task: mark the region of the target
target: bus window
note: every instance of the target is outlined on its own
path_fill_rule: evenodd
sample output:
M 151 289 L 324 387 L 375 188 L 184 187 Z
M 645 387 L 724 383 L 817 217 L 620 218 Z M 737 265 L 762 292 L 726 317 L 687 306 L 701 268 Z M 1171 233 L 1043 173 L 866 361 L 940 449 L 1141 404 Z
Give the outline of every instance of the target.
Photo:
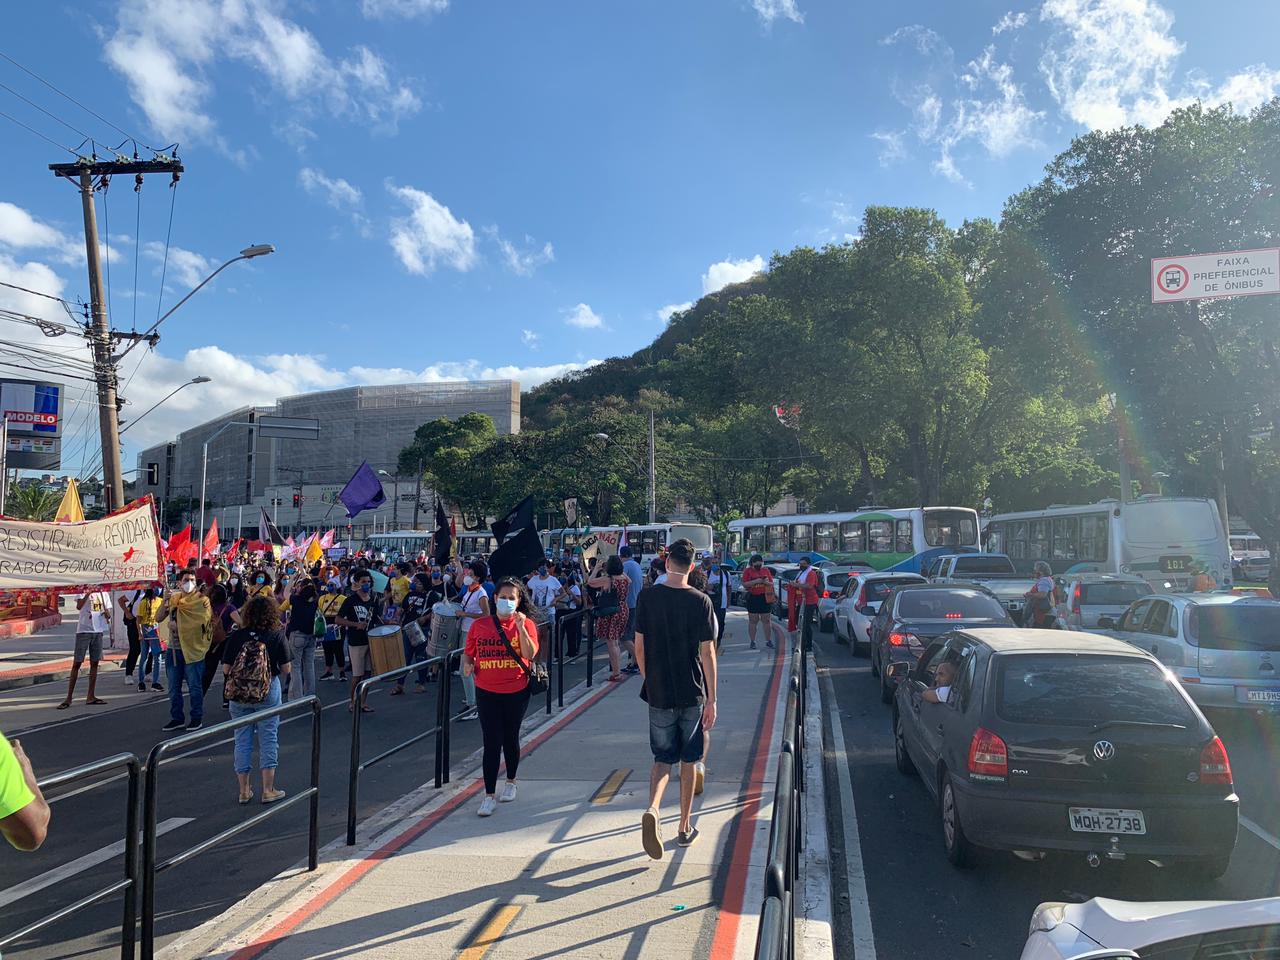
M 553 553 L 560 553 L 562 541 L 561 534 L 557 533 L 551 534 L 549 539 L 550 547 Z
M 658 552 L 657 531 L 653 530 L 646 530 L 641 533 L 642 555 L 656 555 Z
M 893 549 L 893 521 L 883 520 L 885 521 L 870 521 L 868 527 L 871 553 L 890 553 Z
M 1078 558 L 1079 524 L 1079 517 L 1058 517 L 1053 520 L 1053 559 L 1060 560 L 1074 561 Z
M 930 547 L 951 546 L 976 546 L 978 542 L 978 532 L 973 513 L 967 510 L 926 509 L 924 516 L 924 537 L 926 545 Z
M 844 551 L 851 553 L 866 553 L 866 523 L 862 521 L 849 521 L 841 524 L 841 537 Z
M 747 542 L 747 549 L 752 553 L 763 553 L 766 548 L 765 526 L 762 525 L 746 528 Z
M 665 547 L 667 544 L 667 530 L 658 530 L 656 533 L 657 539 L 657 543 L 659 547 Z
M 986 537 L 985 548 L 987 552 L 998 553 L 1007 553 L 1005 541 L 1005 525 L 1002 523 L 989 523 L 986 528 Z
M 901 519 L 896 522 L 895 545 L 895 553 L 914 554 L 912 531 L 912 521 L 908 519 Z
M 1028 544 L 1030 553 L 1030 558 L 1034 560 L 1047 560 L 1050 555 L 1050 521 L 1046 519 L 1030 521 L 1030 535 Z
M 812 526 L 809 524 L 795 524 L 791 526 L 791 549 L 796 552 L 809 552 L 812 548 Z
M 786 553 L 788 548 L 787 526 L 778 524 L 769 524 L 766 529 L 767 533 L 766 541 L 768 553 Z
M 1028 535 L 1029 525 L 1027 521 L 1018 521 L 1013 527 L 1013 531 L 1010 537 L 1009 545 L 1011 558 L 1018 559 L 1028 559 Z
M 1080 538 L 1080 559 L 1093 562 L 1105 562 L 1108 557 L 1108 516 L 1104 513 L 1086 515 L 1080 518 L 1081 531 Z
M 743 535 L 741 531 L 728 531 L 728 552 L 730 556 L 736 556 L 742 553 L 743 539 Z
M 838 523 L 816 523 L 814 527 L 814 549 L 821 553 L 836 551 L 838 547 Z
M 565 550 L 571 550 L 575 548 L 579 541 L 578 533 L 574 532 L 572 533 L 565 533 L 563 537 L 563 542 Z

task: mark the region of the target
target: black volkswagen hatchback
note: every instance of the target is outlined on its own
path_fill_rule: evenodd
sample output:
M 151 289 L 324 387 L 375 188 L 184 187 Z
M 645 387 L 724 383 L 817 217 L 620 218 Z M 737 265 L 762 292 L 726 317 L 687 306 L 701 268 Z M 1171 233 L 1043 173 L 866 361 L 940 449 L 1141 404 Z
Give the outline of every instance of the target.
M 889 673 L 897 685 L 893 707 L 896 762 L 902 773 L 918 772 L 940 806 L 945 850 L 952 863 L 965 866 L 976 846 L 1035 856 L 1048 851 L 1072 851 L 1087 856 L 1091 864 L 1134 857 L 1181 865 L 1206 878 L 1225 873 L 1237 838 L 1238 806 L 1227 752 L 1205 717 L 1156 659 L 1124 642 L 1093 634 L 1053 630 L 966 629 L 952 632 L 931 643 L 916 665 L 894 664 Z M 935 690 L 941 668 L 950 688 Z

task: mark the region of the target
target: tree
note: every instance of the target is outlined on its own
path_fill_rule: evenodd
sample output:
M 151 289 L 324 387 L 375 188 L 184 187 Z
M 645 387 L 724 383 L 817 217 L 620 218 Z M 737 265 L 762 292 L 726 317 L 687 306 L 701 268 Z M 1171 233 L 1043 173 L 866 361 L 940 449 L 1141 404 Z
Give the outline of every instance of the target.
M 62 498 L 62 493 L 48 489 L 38 482 L 17 483 L 8 491 L 5 514 L 15 518 L 44 522 L 52 521 Z

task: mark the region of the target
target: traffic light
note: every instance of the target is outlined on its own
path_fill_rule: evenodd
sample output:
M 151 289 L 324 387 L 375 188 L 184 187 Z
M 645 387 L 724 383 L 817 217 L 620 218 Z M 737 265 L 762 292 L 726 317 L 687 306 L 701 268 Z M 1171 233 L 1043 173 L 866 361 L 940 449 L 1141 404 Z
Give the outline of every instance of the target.
M 300 506 L 302 502 L 301 494 L 293 494 L 293 506 L 296 508 Z
M 146 485 L 151 486 L 159 486 L 159 463 L 153 462 L 147 463 L 146 474 Z

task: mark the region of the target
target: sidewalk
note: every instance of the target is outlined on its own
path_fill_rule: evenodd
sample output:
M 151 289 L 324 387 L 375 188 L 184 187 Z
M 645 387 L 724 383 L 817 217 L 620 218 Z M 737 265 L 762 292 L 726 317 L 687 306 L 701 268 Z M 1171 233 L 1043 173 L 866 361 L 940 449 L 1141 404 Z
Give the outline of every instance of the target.
M 639 678 L 595 687 L 560 715 L 543 724 L 540 711 L 527 722 L 518 799 L 484 820 L 475 816 L 482 787 L 474 769 L 444 792 L 428 791 L 361 847 L 328 847 L 317 874 L 290 873 L 257 890 L 230 911 L 166 947 L 161 957 L 298 960 L 323 956 L 396 958 L 461 957 L 467 960 L 531 960 L 535 958 L 748 958 L 753 955 L 778 744 L 786 653 L 747 650 L 745 614 L 732 611 L 720 666 L 719 715 L 712 737 L 705 793 L 695 801 L 695 821 L 702 835 L 694 846 L 683 850 L 674 844 L 679 784 L 673 776 L 662 805 L 665 859 L 652 862 L 641 849 L 639 823 L 647 801 L 650 764 L 646 705 L 639 699 Z
M 50 625 L 37 633 L 25 635 L 0 637 L 0 690 L 53 681 L 65 681 L 70 675 L 74 654 L 75 610 L 72 606 L 70 616 L 64 618 L 59 625 Z M 125 659 L 127 647 L 122 634 L 118 647 L 111 650 L 104 641 L 103 660 L 105 673 L 112 676 L 117 668 L 105 664 Z M 82 674 L 82 684 L 87 674 L 87 659 Z

